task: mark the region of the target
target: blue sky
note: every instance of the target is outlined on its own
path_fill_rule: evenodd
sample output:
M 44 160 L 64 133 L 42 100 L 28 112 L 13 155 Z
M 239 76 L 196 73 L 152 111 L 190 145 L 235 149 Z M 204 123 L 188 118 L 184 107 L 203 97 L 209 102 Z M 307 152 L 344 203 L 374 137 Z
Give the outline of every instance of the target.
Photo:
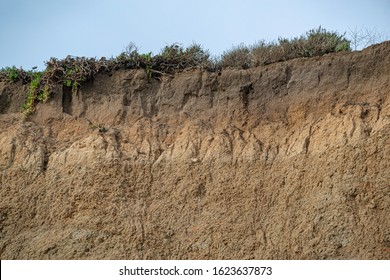
M 165 0 L 161 1 L 153 0 L 142 1 L 126 0 L 0 0 L 0 68 L 13 65 L 27 69 L 36 66 L 43 70 L 45 61 L 52 57 L 63 58 L 69 55 L 93 57 L 109 57 L 118 55 L 132 41 L 140 48 L 140 52 L 149 52 L 158 53 L 166 44 L 179 43 L 186 47 L 193 42 L 199 43 L 214 55 L 219 55 L 234 45 L 242 43 L 251 44 L 262 39 L 273 40 L 279 37 L 292 37 L 301 35 L 305 32 L 320 25 L 328 30 L 334 30 L 342 33 L 356 27 L 374 29 L 390 38 L 390 0 L 327 0 L 323 1 L 297 0 L 293 1 L 281 0 L 272 1 L 268 0 L 201 0 L 193 1 Z

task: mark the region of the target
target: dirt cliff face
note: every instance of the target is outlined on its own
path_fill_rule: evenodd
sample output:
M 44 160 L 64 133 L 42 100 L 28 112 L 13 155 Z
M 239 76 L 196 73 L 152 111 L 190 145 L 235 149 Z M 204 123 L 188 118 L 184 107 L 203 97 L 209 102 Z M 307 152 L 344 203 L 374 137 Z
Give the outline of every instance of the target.
M 150 81 L 143 70 L 116 71 L 109 75 L 101 75 L 85 85 L 75 95 L 60 85 L 47 103 L 38 105 L 34 114 L 26 119 L 19 111 L 26 92 L 25 85 L 0 83 L 0 259 L 390 259 L 390 41 L 359 52 L 334 54 L 316 58 L 294 60 L 246 70 L 226 69 L 217 74 L 195 69 Z

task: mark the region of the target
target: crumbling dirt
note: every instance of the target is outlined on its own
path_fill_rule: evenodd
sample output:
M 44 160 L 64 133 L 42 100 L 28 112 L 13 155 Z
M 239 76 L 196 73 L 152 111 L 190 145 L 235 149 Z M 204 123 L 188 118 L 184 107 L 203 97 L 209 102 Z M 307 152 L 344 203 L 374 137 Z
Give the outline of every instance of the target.
M 26 119 L 19 111 L 27 89 L 21 84 L 0 83 L 0 259 L 390 259 L 390 41 L 358 52 L 333 54 L 307 59 L 298 59 L 251 69 L 228 69 L 215 73 L 194 69 L 150 81 L 143 70 L 121 70 L 98 76 L 74 94 L 60 85 L 47 103 L 38 105 L 35 113 Z

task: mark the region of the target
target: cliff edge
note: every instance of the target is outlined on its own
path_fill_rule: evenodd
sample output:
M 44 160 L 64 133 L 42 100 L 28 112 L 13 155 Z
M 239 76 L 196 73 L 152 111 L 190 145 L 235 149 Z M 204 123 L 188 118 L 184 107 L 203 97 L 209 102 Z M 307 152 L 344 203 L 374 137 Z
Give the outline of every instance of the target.
M 99 74 L 75 93 L 59 85 L 47 103 L 38 104 L 35 113 L 27 118 L 19 111 L 26 97 L 26 85 L 0 82 L 0 259 L 390 259 L 390 40 L 358 52 L 332 54 L 306 59 L 302 58 L 249 69 L 224 69 L 220 72 L 210 72 L 194 69 L 150 80 L 144 70 L 120 70 L 107 74 Z

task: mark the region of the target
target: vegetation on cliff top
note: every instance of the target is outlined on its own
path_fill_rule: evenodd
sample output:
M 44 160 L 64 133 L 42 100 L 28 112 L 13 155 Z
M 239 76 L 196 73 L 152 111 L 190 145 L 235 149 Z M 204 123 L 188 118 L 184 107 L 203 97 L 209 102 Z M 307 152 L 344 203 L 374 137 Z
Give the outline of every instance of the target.
M 46 62 L 46 69 L 41 72 L 33 70 L 27 71 L 15 67 L 7 67 L 0 70 L 0 80 L 7 81 L 13 83 L 19 81 L 30 84 L 25 103 L 21 108 L 27 115 L 32 113 L 37 103 L 48 99 L 53 87 L 59 84 L 69 88 L 74 92 L 85 82 L 90 80 L 98 73 L 107 73 L 121 69 L 144 69 L 149 79 L 158 79 L 165 74 L 170 75 L 185 69 L 197 67 L 209 71 L 216 71 L 228 67 L 239 67 L 246 68 L 255 67 L 302 57 L 309 57 L 320 56 L 328 53 L 344 51 L 351 51 L 350 41 L 343 35 L 320 27 L 309 31 L 304 35 L 290 39 L 280 38 L 275 42 L 269 42 L 261 41 L 251 46 L 247 46 L 242 44 L 224 52 L 220 58 L 212 58 L 209 52 L 203 49 L 201 45 L 195 43 L 186 48 L 177 43 L 164 47 L 159 54 L 155 55 L 151 53 L 140 54 L 136 46 L 131 43 L 118 57 L 96 59 L 96 58 L 75 57 L 69 56 L 61 60 L 53 58 Z

